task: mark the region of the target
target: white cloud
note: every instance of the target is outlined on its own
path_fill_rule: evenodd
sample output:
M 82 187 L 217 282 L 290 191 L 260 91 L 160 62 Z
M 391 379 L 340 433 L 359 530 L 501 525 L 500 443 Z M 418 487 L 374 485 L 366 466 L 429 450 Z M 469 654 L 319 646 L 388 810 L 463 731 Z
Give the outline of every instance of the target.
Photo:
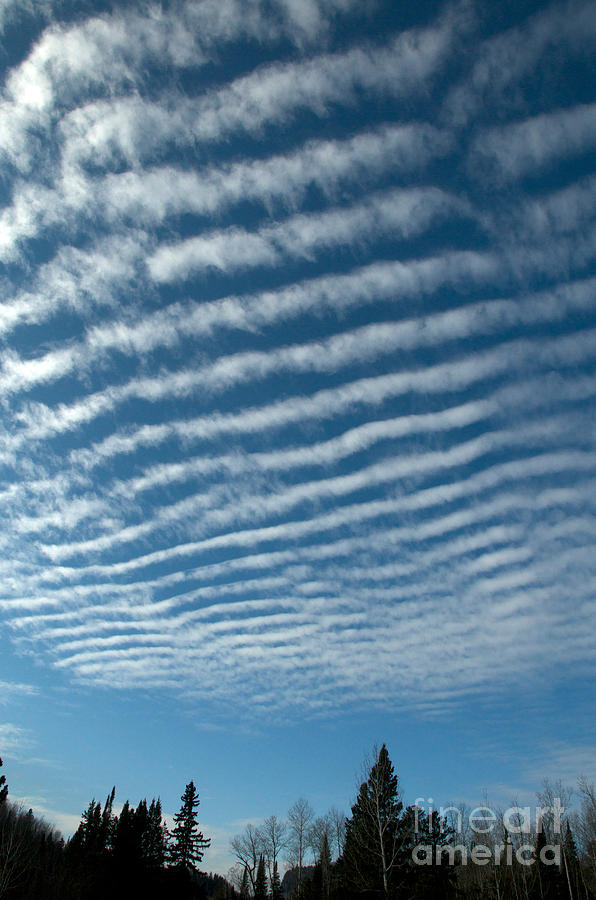
M 528 74 L 536 73 L 541 63 L 548 65 L 553 53 L 583 55 L 596 42 L 596 18 L 593 3 L 569 0 L 562 3 L 551 4 L 531 16 L 523 23 L 479 44 L 476 51 L 476 60 L 460 84 L 449 90 L 444 111 L 445 119 L 457 125 L 468 123 L 485 108 L 493 111 L 501 107 L 527 108 L 527 101 L 519 87 Z
M 333 247 L 368 241 L 386 236 L 402 239 L 421 233 L 435 222 L 464 215 L 469 211 L 464 203 L 436 188 L 415 188 L 417 189 L 387 191 L 370 197 L 354 206 L 343 208 L 334 208 L 315 214 L 300 214 L 278 224 L 261 227 L 256 233 L 235 228 L 190 238 L 179 244 L 158 247 L 147 263 L 150 274 L 157 282 L 168 282 L 187 277 L 191 272 L 213 267 L 229 273 L 239 268 L 282 265 L 284 258 L 309 257 Z
M 268 124 L 286 122 L 301 110 L 308 109 L 322 116 L 331 104 L 352 105 L 357 89 L 373 94 L 398 96 L 423 89 L 423 85 L 434 75 L 451 50 L 455 21 L 447 19 L 436 28 L 399 34 L 382 47 L 356 47 L 340 53 L 323 55 L 297 62 L 264 66 L 196 99 L 172 97 L 160 103 L 146 101 L 137 97 L 93 102 L 74 110 L 62 119 L 60 126 L 61 139 L 64 143 L 63 160 L 69 166 L 92 159 L 96 165 L 110 166 L 113 159 L 122 156 L 133 166 L 150 161 L 157 148 L 174 140 L 179 146 L 213 142 L 239 131 L 255 134 Z
M 0 681 L 0 704 L 6 705 L 11 700 L 15 697 L 31 695 L 37 693 L 37 688 L 32 685 L 23 683 L 15 682 Z M 1 730 L 0 731 L 0 744 L 2 743 Z M 0 729 L 3 727 L 8 728 L 8 726 L 0 726 Z M 7 730 L 6 734 L 10 734 Z
M 560 162 L 593 152 L 596 147 L 596 104 L 586 104 L 566 110 L 557 110 L 515 123 L 487 130 L 479 135 L 474 141 L 471 160 L 472 169 L 482 178 L 486 177 L 487 166 L 491 167 L 497 177 L 507 180 L 516 180 L 528 175 L 535 175 Z
M 22 727 L 6 722 L 0 724 L 0 741 L 1 755 L 13 758 L 18 758 L 20 751 L 31 743 L 28 734 Z

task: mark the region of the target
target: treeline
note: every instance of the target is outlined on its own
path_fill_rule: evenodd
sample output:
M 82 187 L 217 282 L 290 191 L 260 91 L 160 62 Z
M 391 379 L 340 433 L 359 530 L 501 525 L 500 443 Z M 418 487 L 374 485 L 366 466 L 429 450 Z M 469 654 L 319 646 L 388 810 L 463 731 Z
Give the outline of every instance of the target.
M 171 831 L 166 828 L 159 798 L 143 799 L 133 808 L 127 799 L 118 815 L 114 810 L 115 787 L 103 805 L 93 798 L 82 815 L 78 829 L 67 843 L 50 825 L 9 801 L 6 779 L 3 774 L 0 778 L 0 897 L 18 900 L 99 900 L 138 897 L 148 900 L 168 898 L 179 900 L 224 900 L 235 895 L 235 891 L 222 876 L 202 874 L 198 867 L 210 842 L 199 829 L 197 819 L 198 793 L 192 781 L 187 785 Z
M 237 862 L 227 875 L 242 897 L 258 899 L 292 897 L 302 900 L 477 900 L 596 900 L 596 799 L 594 787 L 584 779 L 579 782 L 580 808 L 573 813 L 570 793 L 560 784 L 553 786 L 546 782 L 533 812 L 516 804 L 506 811 L 483 806 L 472 809 L 461 803 L 437 810 L 423 804 L 404 807 L 399 782 L 384 744 L 364 766 L 363 780 L 349 818 L 332 808 L 326 816 L 315 818 L 311 805 L 303 798 L 295 803 L 284 820 L 271 815 L 259 828 L 249 824 L 230 844 Z M 278 875 L 281 860 L 290 866 L 279 884 Z
M 237 861 L 226 878 L 202 873 L 199 868 L 209 841 L 198 828 L 198 792 L 192 780 L 186 787 L 172 829 L 166 827 L 159 798 L 141 800 L 134 808 L 127 800 L 118 815 L 114 810 L 115 788 L 103 804 L 93 799 L 84 811 L 77 831 L 67 843 L 50 825 L 9 801 L 6 779 L 0 772 L 0 899 L 34 900 L 118 900 L 125 897 L 211 900 L 238 897 L 259 900 L 460 900 L 596 900 L 596 793 L 585 778 L 578 783 L 580 804 L 572 811 L 571 794 L 561 785 L 544 784 L 533 819 L 530 808 L 514 805 L 508 810 L 496 810 L 484 805 L 473 810 L 463 804 L 437 810 L 423 804 L 404 807 L 399 782 L 384 744 L 365 765 L 362 782 L 349 817 L 335 809 L 318 818 L 305 798 L 295 802 L 284 821 L 272 815 L 258 827 L 249 825 L 230 842 Z

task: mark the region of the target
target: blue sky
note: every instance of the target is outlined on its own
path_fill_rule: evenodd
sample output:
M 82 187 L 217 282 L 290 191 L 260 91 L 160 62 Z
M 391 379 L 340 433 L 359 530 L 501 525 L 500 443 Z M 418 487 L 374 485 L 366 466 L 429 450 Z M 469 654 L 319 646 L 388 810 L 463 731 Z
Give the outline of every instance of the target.
M 216 0 L 138 4 L 1 0 L 0 209 L 1 592 L 0 743 L 12 792 L 68 832 L 92 796 L 104 797 L 115 782 L 120 802 L 160 794 L 170 814 L 191 777 L 199 785 L 203 829 L 214 838 L 204 866 L 226 872 L 229 835 L 306 795 L 320 814 L 333 805 L 348 809 L 361 759 L 374 742 L 387 742 L 408 800 L 432 794 L 438 800 L 531 797 L 542 776 L 594 776 L 596 324 L 596 9 L 593 3 L 394 3 L 383 0 Z

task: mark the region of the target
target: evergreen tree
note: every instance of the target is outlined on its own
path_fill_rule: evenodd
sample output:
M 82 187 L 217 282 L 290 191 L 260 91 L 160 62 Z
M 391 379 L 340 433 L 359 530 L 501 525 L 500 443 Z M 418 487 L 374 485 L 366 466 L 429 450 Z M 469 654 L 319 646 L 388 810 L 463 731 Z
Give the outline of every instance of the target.
M 76 846 L 91 854 L 99 854 L 105 849 L 104 836 L 102 828 L 102 811 L 100 802 L 96 802 L 94 797 L 90 802 L 87 808 L 83 811 L 80 824 L 74 837 Z
M 254 900 L 267 900 L 267 882 L 265 868 L 265 863 L 262 854 L 259 858 L 256 877 L 255 881 Z
M 146 864 L 152 867 L 160 867 L 165 863 L 166 839 L 167 833 L 162 822 L 162 811 L 159 797 L 157 800 L 153 799 L 148 810 L 147 825 L 143 840 L 143 856 Z
M 248 867 L 245 864 L 243 875 L 240 891 L 240 898 L 250 898 L 250 883 Z
M 547 846 L 544 831 L 541 827 L 537 835 L 534 854 L 535 862 L 533 869 L 534 881 L 530 893 L 531 900 L 563 900 L 564 894 L 562 879 L 557 864 L 545 862 L 543 849 Z
M 126 800 L 115 824 L 113 842 L 113 850 L 117 863 L 123 868 L 129 867 L 131 862 L 135 858 L 134 810 L 130 806 L 130 802 Z
M 411 867 L 408 892 L 412 899 L 432 897 L 436 900 L 447 900 L 456 894 L 455 880 L 457 871 L 454 866 L 450 865 L 449 854 L 442 848 L 453 842 L 454 833 L 436 811 L 428 814 L 409 806 L 404 819 L 404 835 L 408 840 L 408 845 L 419 845 L 425 848 L 430 861 L 429 865 Z
M 362 783 L 356 802 L 352 808 L 352 817 L 346 821 L 346 833 L 342 871 L 345 888 L 349 891 L 379 896 L 385 900 L 395 897 L 409 863 L 408 849 L 402 813 L 404 809 L 399 796 L 398 782 L 385 744 L 376 752 L 367 780 Z
M 562 870 L 567 886 L 570 900 L 580 900 L 584 893 L 583 888 L 583 879 L 576 846 L 569 822 L 567 822 L 565 838 L 562 849 Z
M 322 889 L 321 894 L 323 900 L 328 900 L 330 893 L 331 871 L 331 859 L 327 834 L 324 833 L 323 837 L 320 860 L 321 876 Z
M 175 825 L 171 833 L 172 842 L 169 853 L 171 863 L 175 866 L 194 870 L 203 858 L 204 850 L 210 846 L 210 839 L 206 839 L 198 829 L 197 815 L 196 811 L 200 803 L 197 790 L 192 780 L 187 786 L 181 798 L 182 804 L 180 811 L 174 816 Z
M 100 846 L 104 849 L 112 849 L 113 831 L 115 824 L 115 818 L 112 813 L 115 796 L 115 785 L 107 798 L 101 816 L 101 821 L 98 838 Z
M 278 869 L 277 861 L 274 861 L 273 872 L 271 880 L 270 893 L 271 900 L 281 900 L 283 897 L 283 893 L 281 889 L 281 884 Z
M 5 775 L 0 775 L 0 806 L 6 802 L 8 793 L 8 788 Z M 0 757 L 0 767 L 2 767 L 3 763 Z

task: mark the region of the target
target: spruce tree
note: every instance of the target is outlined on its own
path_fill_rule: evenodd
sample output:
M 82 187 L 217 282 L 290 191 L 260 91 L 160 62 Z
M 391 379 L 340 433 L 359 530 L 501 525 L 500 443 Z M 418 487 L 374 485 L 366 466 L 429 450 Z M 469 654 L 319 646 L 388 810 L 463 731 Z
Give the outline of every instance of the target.
M 170 861 L 172 865 L 188 869 L 195 869 L 202 860 L 204 854 L 204 850 L 210 846 L 210 839 L 206 839 L 198 829 L 197 815 L 196 811 L 200 803 L 198 793 L 192 780 L 187 786 L 181 798 L 182 804 L 180 810 L 174 817 L 175 825 L 171 832 L 172 841 L 169 852 Z
M 387 899 L 396 895 L 396 889 L 409 863 L 408 848 L 404 831 L 403 806 L 399 797 L 398 781 L 385 744 L 376 752 L 367 780 L 362 783 L 356 802 L 352 808 L 352 817 L 346 821 L 346 834 L 342 869 L 346 888 L 355 893 L 368 893 Z
M 324 833 L 323 838 L 320 861 L 322 888 L 322 897 L 326 900 L 329 898 L 330 892 L 331 870 L 331 860 L 328 840 L 326 832 Z
M 166 839 L 166 833 L 165 828 L 162 822 L 162 811 L 159 797 L 157 800 L 153 799 L 148 810 L 148 819 L 146 831 L 143 838 L 143 854 L 146 864 L 151 867 L 161 867 L 164 863 L 165 859 Z
M 267 900 L 267 882 L 265 870 L 265 863 L 262 854 L 259 859 L 255 883 L 254 896 L 254 900 Z
M 0 806 L 6 802 L 8 793 L 8 787 L 6 782 L 6 778 L 4 775 L 0 775 Z M 3 763 L 0 757 L 0 767 L 2 767 Z
M 250 884 L 248 868 L 245 864 L 243 875 L 240 891 L 240 898 L 250 898 Z
M 544 831 L 541 827 L 537 834 L 534 855 L 533 874 L 534 878 L 530 893 L 531 900 L 539 900 L 560 900 L 564 895 L 564 886 L 558 866 L 554 863 L 545 862 L 544 856 L 547 845 Z
M 566 823 L 566 832 L 562 850 L 562 867 L 571 900 L 579 900 L 582 896 L 583 880 L 576 846 L 569 822 Z
M 270 890 L 270 894 L 271 900 L 282 900 L 283 896 L 283 893 L 281 889 L 281 884 L 278 869 L 277 861 L 274 861 L 273 872 L 271 880 Z

